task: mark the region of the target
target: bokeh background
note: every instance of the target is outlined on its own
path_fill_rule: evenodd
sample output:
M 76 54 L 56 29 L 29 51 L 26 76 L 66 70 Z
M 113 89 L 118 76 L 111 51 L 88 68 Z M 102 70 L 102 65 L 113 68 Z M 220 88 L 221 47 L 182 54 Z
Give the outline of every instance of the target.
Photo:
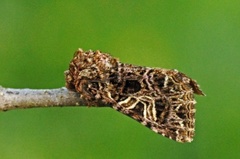
M 206 98 L 197 96 L 196 133 L 193 143 L 187 144 L 181 144 L 156 134 L 135 121 L 110 108 L 95 108 L 79 107 L 15 110 L 0 113 L 0 159 L 20 159 L 31 158 L 35 159 L 58 158 L 158 158 L 170 159 L 191 158 L 197 159 L 210 158 L 240 158 L 240 97 L 239 93 L 240 87 L 240 1 L 234 0 L 227 0 L 211 1 L 207 0 L 189 1 L 151 0 L 147 1 L 127 0 L 118 1 L 98 0 L 93 1 L 83 0 L 54 1 L 44 0 L 39 1 L 27 0 L 23 1 L 15 0 L 1 0 L 0 5 L 0 85 L 13 88 L 56 88 L 64 86 L 64 77 L 63 73 L 67 68 L 75 50 L 80 47 L 86 50 L 101 50 L 121 59 L 122 62 L 154 67 L 175 68 L 197 80 L 203 91 L 207 94 Z

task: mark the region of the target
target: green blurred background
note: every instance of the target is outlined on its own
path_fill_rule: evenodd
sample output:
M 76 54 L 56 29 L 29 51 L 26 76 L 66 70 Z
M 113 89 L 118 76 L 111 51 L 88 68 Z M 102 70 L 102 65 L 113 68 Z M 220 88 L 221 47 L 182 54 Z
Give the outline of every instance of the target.
M 122 62 L 154 67 L 175 68 L 197 80 L 203 91 L 207 94 L 206 98 L 197 96 L 196 133 L 194 140 L 191 144 L 181 144 L 156 134 L 135 121 L 110 108 L 90 108 L 84 107 L 17 110 L 5 112 L 0 112 L 0 159 L 20 159 L 31 158 L 36 159 L 59 158 L 162 158 L 166 159 L 181 158 L 192 158 L 196 159 L 211 158 L 240 158 L 240 119 L 239 115 L 240 105 L 239 99 L 240 81 L 240 1 L 228 0 L 212 1 L 206 0 L 192 1 L 188 0 L 184 1 L 157 0 L 141 1 L 134 0 L 110 1 L 104 0 L 100 1 L 76 0 L 61 1 L 61 2 L 45 0 L 39 1 L 27 0 L 23 1 L 15 0 L 1 0 L 0 5 L 0 86 L 16 88 L 56 88 L 64 86 L 64 77 L 63 73 L 67 68 L 75 50 L 80 47 L 85 50 L 92 49 L 99 49 L 121 59 Z

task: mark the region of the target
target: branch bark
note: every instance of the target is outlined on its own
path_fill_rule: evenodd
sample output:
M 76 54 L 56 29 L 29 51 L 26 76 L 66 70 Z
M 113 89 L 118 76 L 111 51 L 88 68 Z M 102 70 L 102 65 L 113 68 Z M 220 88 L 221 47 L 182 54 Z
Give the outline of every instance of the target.
M 86 106 L 87 104 L 84 100 L 80 98 L 80 94 L 76 92 L 70 91 L 64 87 L 55 89 L 23 89 L 5 88 L 0 86 L 0 111 L 5 111 L 20 108 L 32 108 L 49 107 L 53 107 L 74 106 Z M 105 105 L 102 103 L 98 103 L 98 104 L 94 106 L 98 106 Z

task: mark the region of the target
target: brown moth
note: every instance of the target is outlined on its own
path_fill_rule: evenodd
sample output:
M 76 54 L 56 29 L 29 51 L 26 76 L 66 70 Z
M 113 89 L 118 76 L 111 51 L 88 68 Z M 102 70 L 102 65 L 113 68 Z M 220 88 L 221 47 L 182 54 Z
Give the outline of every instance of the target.
M 194 93 L 200 95 L 204 95 L 196 81 L 188 77 L 184 74 L 176 70 L 157 68 L 144 67 L 121 63 L 118 59 L 112 57 L 108 54 L 90 50 L 85 52 L 81 49 L 78 49 L 75 53 L 73 58 L 69 66 L 69 70 L 65 71 L 66 83 L 66 87 L 69 89 L 80 93 L 80 97 L 87 102 L 89 106 L 99 103 L 104 103 L 110 105 L 116 110 L 125 114 L 141 123 L 155 132 L 179 142 L 191 142 L 193 139 L 195 127 L 195 106 L 196 102 L 194 98 Z

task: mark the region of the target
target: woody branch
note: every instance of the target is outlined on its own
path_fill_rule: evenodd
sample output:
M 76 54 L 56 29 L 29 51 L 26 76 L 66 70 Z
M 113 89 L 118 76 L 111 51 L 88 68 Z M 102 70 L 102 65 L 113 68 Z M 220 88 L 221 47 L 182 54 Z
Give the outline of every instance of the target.
M 76 92 L 70 91 L 64 87 L 55 89 L 23 89 L 5 88 L 0 86 L 0 111 L 5 111 L 20 108 L 31 108 L 50 107 L 77 106 L 81 106 L 88 105 L 80 98 L 80 94 Z M 99 106 L 103 103 L 99 103 L 95 106 Z

